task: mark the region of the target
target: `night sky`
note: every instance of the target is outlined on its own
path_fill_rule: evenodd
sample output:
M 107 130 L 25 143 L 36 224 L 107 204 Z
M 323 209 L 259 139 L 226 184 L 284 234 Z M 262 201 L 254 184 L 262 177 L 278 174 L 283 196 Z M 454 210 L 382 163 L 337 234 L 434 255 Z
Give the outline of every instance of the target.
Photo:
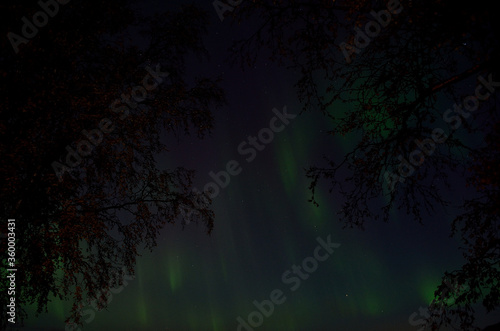
M 273 291 L 279 290 L 283 299 L 263 321 L 261 325 L 247 330 L 419 330 L 409 320 L 422 318 L 418 310 L 429 304 L 444 272 L 459 268 L 463 264 L 458 239 L 449 237 L 452 217 L 438 208 L 435 215 L 419 225 L 403 213 L 393 212 L 390 223 L 368 222 L 365 229 L 343 229 L 336 214 L 339 210 L 341 198 L 337 192 L 329 193 L 327 183 L 322 183 L 317 193 L 318 207 L 309 202 L 310 194 L 304 168 L 322 163 L 322 155 L 336 155 L 339 159 L 354 146 L 350 138 L 333 138 L 325 133 L 330 129 L 329 121 L 318 113 L 302 113 L 293 83 L 298 79 L 298 75 L 261 58 L 253 68 L 243 70 L 229 64 L 227 50 L 232 41 L 251 32 L 248 21 L 239 27 L 230 24 L 230 18 L 220 21 L 209 0 L 197 3 L 211 14 L 211 24 L 205 41 L 211 58 L 203 62 L 192 58 L 188 65 L 190 75 L 222 76 L 228 104 L 215 114 L 215 126 L 212 135 L 200 140 L 193 136 L 183 136 L 178 143 L 173 135 L 167 143 L 171 151 L 158 158 L 158 166 L 165 169 L 180 166 L 196 170 L 195 187 L 201 190 L 212 179 L 210 174 L 226 170 L 228 163 L 235 159 L 241 169 L 214 199 L 213 207 L 216 215 L 214 231 L 209 237 L 202 225 L 193 223 L 168 225 L 162 230 L 158 246 L 153 252 L 144 251 L 138 259 L 135 278 L 130 280 L 121 292 L 115 294 L 106 310 L 93 312 L 91 323 L 84 323 L 84 330 L 238 330 L 239 317 L 248 323 L 249 314 L 257 310 L 254 301 L 269 300 Z M 24 330 L 62 330 L 71 304 L 55 299 L 49 304 L 49 313 L 27 319 Z M 313 257 L 319 238 L 340 244 L 326 260 L 317 262 L 317 266 L 300 281 L 283 282 L 283 274 Z M 242 154 L 238 146 L 249 147 L 249 136 L 257 136 L 262 129 L 269 128 L 271 119 L 284 111 L 295 116 L 248 162 L 250 154 Z M 480 310 L 478 317 L 480 327 L 498 322 L 498 314 L 484 317 Z M 167 9 L 165 4 L 148 4 L 144 3 L 147 12 Z M 463 192 L 451 192 L 449 198 L 458 205 L 463 200 Z M 169 4 L 173 9 L 180 1 Z

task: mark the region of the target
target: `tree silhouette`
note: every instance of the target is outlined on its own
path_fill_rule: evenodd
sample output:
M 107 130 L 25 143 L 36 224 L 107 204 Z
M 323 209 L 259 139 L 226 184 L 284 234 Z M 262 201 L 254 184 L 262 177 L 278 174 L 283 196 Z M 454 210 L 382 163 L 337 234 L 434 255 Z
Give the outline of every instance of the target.
M 435 331 L 442 325 L 454 324 L 461 329 L 474 329 L 474 319 L 472 303 L 481 302 L 488 312 L 495 310 L 500 304 L 500 271 L 498 267 L 500 262 L 500 222 L 498 222 L 500 194 L 500 178 L 498 169 L 500 165 L 500 122 L 496 122 L 493 126 L 493 130 L 485 136 L 486 145 L 473 152 L 473 161 L 469 171 L 468 185 L 474 187 L 478 194 L 464 203 L 462 213 L 455 218 L 452 224 L 453 234 L 459 234 L 464 242 L 463 253 L 466 262 L 461 269 L 447 273 L 445 277 L 456 280 L 456 289 L 448 291 L 441 285 L 436 292 L 436 297 L 431 306 L 431 313 L 426 323 Z
M 122 284 L 122 268 L 133 275 L 135 259 L 141 247 L 154 248 L 159 230 L 167 223 L 174 223 L 180 219 L 180 206 L 192 206 L 208 234 L 213 229 L 214 215 L 208 206 L 196 203 L 199 199 L 190 189 L 194 172 L 182 167 L 159 171 L 154 158 L 168 150 L 168 145 L 186 134 L 195 134 L 201 138 L 213 129 L 212 111 L 225 103 L 224 95 L 216 80 L 205 78 L 190 79 L 185 73 L 186 57 L 194 55 L 202 59 L 207 56 L 202 40 L 208 21 L 207 13 L 193 6 L 184 6 L 177 12 L 158 13 L 151 17 L 143 17 L 133 7 L 133 1 L 103 1 L 71 2 L 63 6 L 51 1 L 49 23 L 30 26 L 41 8 L 28 1 L 4 1 L 1 6 L 2 31 L 16 33 L 15 37 L 2 39 L 0 85 L 1 93 L 0 149 L 3 159 L 0 166 L 1 215 L 16 220 L 16 322 L 20 323 L 26 316 L 25 305 L 36 304 L 38 314 L 45 310 L 51 297 L 73 300 L 73 304 L 68 321 L 83 324 L 79 309 L 89 300 L 98 300 L 100 309 L 106 305 L 104 298 L 109 289 Z M 1 301 L 4 310 L 9 300 L 6 284 L 3 280 Z M 7 263 L 6 243 L 2 240 L 1 253 L 3 266 Z M 2 329 L 7 326 L 5 311 L 1 319 Z M 2 234 L 8 232 L 6 221 L 1 223 Z M 6 273 L 3 268 L 1 276 L 5 281 Z
M 328 182 L 331 191 L 338 190 L 344 199 L 338 216 L 346 227 L 363 227 L 366 221 L 380 220 L 388 221 L 392 210 L 401 209 L 421 223 L 436 210 L 449 205 L 448 195 L 458 177 L 467 177 L 476 146 L 463 138 L 463 134 L 480 135 L 492 130 L 491 124 L 497 121 L 494 91 L 500 74 L 495 59 L 499 53 L 498 20 L 484 1 L 470 2 L 458 5 L 448 0 L 432 1 L 300 1 L 287 0 L 269 2 L 258 0 L 241 4 L 230 13 L 240 25 L 250 21 L 257 26 L 249 37 L 232 44 L 233 60 L 243 66 L 254 64 L 260 52 L 267 51 L 270 59 L 286 66 L 300 75 L 296 83 L 299 99 L 303 104 L 303 112 L 320 111 L 331 123 L 331 136 L 344 136 L 354 143 L 354 148 L 341 158 L 325 155 L 325 163 L 308 168 L 306 174 L 311 182 L 312 202 L 316 203 L 314 193 L 320 182 Z M 476 282 L 456 303 L 473 303 L 483 297 L 486 308 L 498 308 L 494 286 L 498 286 L 498 250 L 490 247 L 494 258 L 489 268 L 480 264 L 474 264 L 476 271 L 459 277 L 461 282 Z M 465 224 L 460 234 L 480 239 L 470 221 L 473 215 L 484 218 L 475 221 L 492 225 L 483 227 L 484 235 L 499 228 L 497 214 L 478 214 L 479 210 L 471 211 L 474 202 L 467 202 L 462 209 L 465 213 L 454 221 L 454 225 Z M 471 311 L 465 311 L 461 319 L 463 329 L 472 328 L 469 317 L 473 318 Z M 442 283 L 435 299 L 441 301 L 446 284 Z M 473 254 L 480 254 L 478 242 L 471 246 Z M 435 328 L 451 321 L 444 319 L 438 322 L 433 319 Z M 477 284 L 484 285 L 490 292 L 480 292 Z M 482 196 L 486 201 L 499 196 Z M 490 201 L 495 206 L 499 199 Z

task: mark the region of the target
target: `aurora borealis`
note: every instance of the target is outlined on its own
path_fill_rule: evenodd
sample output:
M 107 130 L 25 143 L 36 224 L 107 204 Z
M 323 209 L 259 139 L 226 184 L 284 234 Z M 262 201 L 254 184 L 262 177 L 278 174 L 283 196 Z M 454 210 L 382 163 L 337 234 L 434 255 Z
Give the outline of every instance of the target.
M 415 330 L 408 322 L 409 315 L 431 300 L 433 291 L 445 269 L 458 266 L 461 257 L 457 253 L 458 242 L 447 238 L 448 225 L 444 218 L 436 218 L 437 225 L 432 230 L 406 221 L 397 215 L 391 223 L 370 224 L 365 231 L 342 229 L 335 216 L 335 196 L 321 191 L 319 208 L 308 202 L 307 182 L 303 175 L 303 165 L 321 156 L 321 149 L 313 142 L 321 139 L 321 124 L 300 117 L 282 132 L 250 163 L 241 163 L 243 169 L 215 199 L 214 204 L 217 220 L 213 235 L 209 238 L 199 226 L 191 224 L 182 229 L 180 224 L 163 228 L 160 244 L 153 253 L 144 252 L 137 262 L 136 278 L 120 293 L 115 295 L 107 310 L 96 312 L 94 321 L 87 325 L 90 330 L 122 329 L 129 330 L 236 330 L 238 316 L 246 317 L 255 308 L 252 302 L 268 299 L 271 291 L 277 288 L 283 290 L 287 298 L 257 330 L 397 330 Z M 266 125 L 272 113 L 267 100 L 258 100 L 252 105 L 253 94 L 248 95 L 248 103 L 243 101 L 244 95 L 239 93 L 234 97 L 246 106 L 241 109 L 252 122 L 235 122 L 243 127 L 232 130 L 218 130 L 198 146 L 187 141 L 179 145 L 172 154 L 189 147 L 189 153 L 183 153 L 181 160 L 191 166 L 198 166 L 198 179 L 201 184 L 209 180 L 208 172 L 221 170 L 230 159 L 238 158 L 237 144 Z M 321 262 L 316 271 L 293 292 L 281 281 L 282 273 L 312 254 L 318 236 L 328 236 L 341 245 L 325 262 Z M 35 326 L 48 325 L 63 330 L 65 304 L 53 302 L 49 314 L 30 320 Z M 276 88 L 267 90 L 271 95 L 286 95 L 280 85 L 270 83 L 278 77 L 272 73 L 254 73 L 246 75 L 260 78 Z M 220 115 L 220 122 L 230 121 L 239 114 Z M 201 155 L 203 162 L 191 155 Z M 174 163 L 170 157 L 165 163 Z
M 211 60 L 202 62 L 193 57 L 188 65 L 190 74 L 208 74 L 222 77 L 229 104 L 215 114 L 215 127 L 211 135 L 199 141 L 195 136 L 167 137 L 169 152 L 158 157 L 158 167 L 166 169 L 180 166 L 196 170 L 195 188 L 201 189 L 214 180 L 210 174 L 227 170 L 229 161 L 237 161 L 238 173 L 230 176 L 227 185 L 219 187 L 212 206 L 216 215 L 213 233 L 209 237 L 201 224 L 167 224 L 161 231 L 158 245 L 152 252 L 145 250 L 137 260 L 135 277 L 127 277 L 127 283 L 113 295 L 108 307 L 100 312 L 94 306 L 91 320 L 83 325 L 82 330 L 125 330 L 214 331 L 237 330 L 241 320 L 248 322 L 249 314 L 256 310 L 255 301 L 271 300 L 273 291 L 280 290 L 283 299 L 263 321 L 255 330 L 320 331 L 325 330 L 418 331 L 419 327 L 412 325 L 410 316 L 429 304 L 444 272 L 459 268 L 463 262 L 458 239 L 449 237 L 452 217 L 439 208 L 433 217 L 420 226 L 402 212 L 392 211 L 390 223 L 369 222 L 364 230 L 343 228 L 337 216 L 342 195 L 323 183 L 316 192 L 317 207 L 307 200 L 312 198 L 304 168 L 322 162 L 323 155 L 341 157 L 355 146 L 352 137 L 333 137 L 326 133 L 332 128 L 329 120 L 318 113 L 301 111 L 293 83 L 299 78 L 297 74 L 262 59 L 252 68 L 244 71 L 227 63 L 227 50 L 234 38 L 252 27 L 242 26 L 236 29 L 226 20 L 221 22 L 210 1 L 195 1 L 212 15 L 206 43 Z M 70 303 L 53 298 L 47 313 L 34 316 L 34 307 L 28 308 L 30 316 L 22 330 L 65 330 L 65 320 L 71 307 Z M 315 255 L 317 266 L 292 290 L 294 282 L 283 282 L 284 274 Z M 340 244 L 323 262 L 313 253 L 319 244 L 318 237 Z M 256 146 L 249 142 L 267 127 L 274 131 L 261 149 L 253 147 L 253 153 L 242 153 L 242 147 Z M 273 130 L 272 119 L 284 110 L 296 116 L 278 130 Z M 176 6 L 180 1 L 164 4 L 149 0 L 142 10 L 153 12 Z M 481 327 L 498 322 L 498 315 L 483 317 L 482 312 L 478 317 Z M 464 192 L 450 192 L 450 200 L 462 201 Z M 342 111 L 347 105 L 338 103 L 332 111 Z

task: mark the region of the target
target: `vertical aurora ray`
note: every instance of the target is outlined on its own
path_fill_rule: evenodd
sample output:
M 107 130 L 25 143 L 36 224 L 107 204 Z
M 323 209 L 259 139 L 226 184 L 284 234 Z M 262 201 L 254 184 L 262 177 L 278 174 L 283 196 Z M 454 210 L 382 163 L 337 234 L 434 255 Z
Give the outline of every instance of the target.
M 166 280 L 166 282 L 169 286 L 170 292 L 174 293 L 181 287 L 182 283 L 182 269 L 181 262 L 182 256 L 175 250 L 168 250 L 165 254 L 165 259 L 163 263 L 163 270 Z
M 137 305 L 138 319 L 140 323 L 143 327 L 147 325 L 148 321 L 148 311 L 147 306 L 148 306 L 146 298 L 144 293 L 145 293 L 144 279 L 146 276 L 144 270 L 142 267 L 142 263 L 138 258 L 137 263 L 136 274 L 137 272 L 136 278 L 138 282 L 139 292 L 140 293 L 137 301 Z
M 278 153 L 279 171 L 281 178 L 282 182 L 288 195 L 292 195 L 295 187 L 298 174 L 297 167 L 297 161 L 293 151 L 291 143 L 280 143 L 280 148 L 279 146 Z

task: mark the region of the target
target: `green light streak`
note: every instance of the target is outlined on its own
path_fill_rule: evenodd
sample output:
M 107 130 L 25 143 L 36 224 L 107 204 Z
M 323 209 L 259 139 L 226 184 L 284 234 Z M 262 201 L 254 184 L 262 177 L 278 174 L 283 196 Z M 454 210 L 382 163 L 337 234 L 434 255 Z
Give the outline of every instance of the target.
M 167 258 L 167 273 L 169 281 L 170 288 L 172 292 L 175 292 L 181 287 L 182 283 L 182 270 L 181 263 L 179 259 L 179 256 L 174 254 L 169 254 Z
M 278 149 L 278 158 L 280 175 L 286 191 L 289 195 L 292 194 L 296 184 L 297 174 L 296 160 L 293 152 L 291 144 L 284 142 L 283 141 Z

